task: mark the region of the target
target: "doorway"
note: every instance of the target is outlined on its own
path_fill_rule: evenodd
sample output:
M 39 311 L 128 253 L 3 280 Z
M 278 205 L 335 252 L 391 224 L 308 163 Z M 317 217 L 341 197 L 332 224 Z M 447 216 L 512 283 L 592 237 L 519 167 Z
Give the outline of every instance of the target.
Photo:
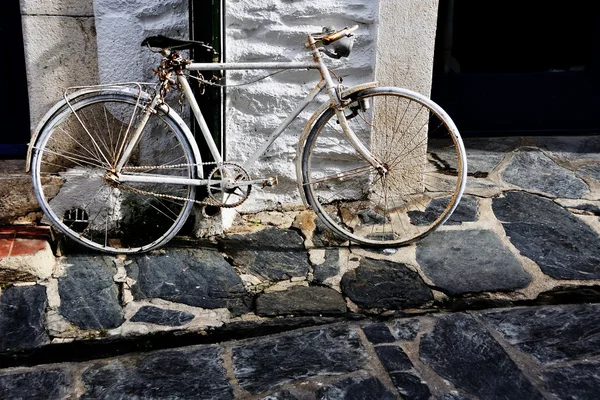
M 448 112 L 463 135 L 468 136 L 540 134 L 577 134 L 600 133 L 600 6 L 595 2 L 586 1 L 522 0 L 485 1 L 475 0 L 440 0 L 432 92 L 432 98 Z
M 30 130 L 29 109 L 22 30 L 19 0 L 8 0 L 0 16 L 0 86 L 3 90 L 3 94 L 0 98 L 0 121 L 4 122 L 5 129 L 0 130 L 0 159 L 20 159 L 25 157 L 30 136 Z

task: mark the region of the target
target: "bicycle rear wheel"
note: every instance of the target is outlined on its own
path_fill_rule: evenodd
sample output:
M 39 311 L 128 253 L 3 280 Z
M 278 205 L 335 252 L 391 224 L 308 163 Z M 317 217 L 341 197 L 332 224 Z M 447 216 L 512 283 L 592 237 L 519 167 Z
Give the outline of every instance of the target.
M 32 180 L 34 191 L 47 219 L 58 229 L 77 242 L 88 247 L 110 253 L 137 253 L 157 248 L 172 238 L 184 225 L 193 205 L 195 187 L 164 183 L 120 183 L 114 174 L 117 161 L 143 116 L 144 104 L 134 95 L 101 91 L 58 109 L 42 129 L 33 150 L 32 167 Z M 176 121 L 162 110 L 150 116 L 128 162 L 122 172 L 153 177 L 195 177 L 195 156 L 187 137 Z
M 365 160 L 348 140 L 341 128 L 333 108 L 328 109 L 317 121 L 308 136 L 302 155 L 302 173 L 304 190 L 307 201 L 326 226 L 345 239 L 364 245 L 379 247 L 399 246 L 411 243 L 427 235 L 446 221 L 456 207 L 462 195 L 466 178 L 466 160 L 464 147 L 457 129 L 448 115 L 436 104 L 422 95 L 405 89 L 380 87 L 354 93 L 343 108 L 350 127 L 370 153 L 384 166 L 384 170 L 378 170 Z

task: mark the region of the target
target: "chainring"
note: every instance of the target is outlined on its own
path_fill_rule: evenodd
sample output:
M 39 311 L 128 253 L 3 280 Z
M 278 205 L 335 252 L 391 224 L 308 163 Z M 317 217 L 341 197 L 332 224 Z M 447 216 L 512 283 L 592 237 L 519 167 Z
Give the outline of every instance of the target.
M 224 208 L 230 208 L 238 206 L 247 200 L 250 194 L 252 188 L 252 184 L 244 185 L 237 185 L 241 182 L 250 181 L 250 177 L 246 170 L 238 164 L 225 162 L 211 171 L 208 178 L 208 197 L 214 202 L 216 206 Z

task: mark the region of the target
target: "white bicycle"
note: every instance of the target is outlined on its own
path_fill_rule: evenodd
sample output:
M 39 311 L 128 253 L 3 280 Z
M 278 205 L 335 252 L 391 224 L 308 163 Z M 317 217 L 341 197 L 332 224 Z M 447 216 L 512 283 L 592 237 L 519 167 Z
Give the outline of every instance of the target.
M 457 128 L 445 111 L 427 97 L 409 90 L 370 83 L 346 88 L 326 66 L 324 54 L 337 58 L 349 55 L 355 27 L 309 35 L 305 46 L 312 57 L 308 62 L 197 63 L 182 57 L 177 50 L 194 48 L 212 51 L 205 43 L 153 36 L 142 43 L 162 55 L 155 84 L 129 83 L 80 88 L 66 92 L 64 100 L 55 105 L 41 121 L 30 144 L 27 165 L 31 171 L 33 188 L 47 219 L 57 228 L 73 240 L 91 248 L 111 253 L 137 253 L 154 249 L 168 242 L 182 228 L 195 204 L 234 208 L 247 200 L 253 186 L 273 186 L 276 182 L 276 177 L 251 177 L 247 170 L 304 109 L 324 90 L 329 100 L 321 105 L 308 121 L 299 139 L 297 151 L 297 181 L 301 196 L 328 228 L 345 240 L 367 246 L 390 247 L 405 245 L 423 237 L 444 223 L 455 209 L 461 197 L 466 179 L 466 160 L 464 147 Z M 223 159 L 194 97 L 189 81 L 192 77 L 206 83 L 198 71 L 247 70 L 253 69 L 275 70 L 308 69 L 319 71 L 321 80 L 258 149 L 243 162 Z M 198 145 L 187 124 L 164 100 L 169 90 L 179 90 L 189 103 L 213 159 L 208 162 L 202 162 Z M 202 196 L 196 197 L 197 187 L 203 187 Z M 213 171 L 204 174 L 208 164 Z

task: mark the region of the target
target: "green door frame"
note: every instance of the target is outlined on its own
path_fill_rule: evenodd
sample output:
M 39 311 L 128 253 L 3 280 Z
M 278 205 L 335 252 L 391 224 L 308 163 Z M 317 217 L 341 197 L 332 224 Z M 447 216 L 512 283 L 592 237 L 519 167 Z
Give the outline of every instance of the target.
M 190 33 L 191 39 L 205 42 L 211 44 L 219 54 L 219 62 L 225 62 L 224 12 L 225 0 L 212 0 L 208 1 L 190 0 Z M 195 88 L 196 97 L 203 114 L 216 142 L 220 147 L 221 153 L 225 158 L 225 110 L 224 106 L 225 100 L 225 91 L 219 87 L 205 85 L 203 89 Z M 205 79 L 210 80 L 213 76 L 224 77 L 224 71 L 208 71 L 203 72 Z M 203 161 L 212 161 L 209 151 L 203 152 L 208 146 L 200 146 Z M 199 62 L 209 62 L 214 60 L 204 58 L 200 55 L 192 54 L 192 58 Z M 194 127 L 194 133 L 199 132 L 199 127 L 195 122 Z M 197 134 L 196 138 L 201 138 L 202 134 Z M 210 6 L 210 13 L 205 9 Z

